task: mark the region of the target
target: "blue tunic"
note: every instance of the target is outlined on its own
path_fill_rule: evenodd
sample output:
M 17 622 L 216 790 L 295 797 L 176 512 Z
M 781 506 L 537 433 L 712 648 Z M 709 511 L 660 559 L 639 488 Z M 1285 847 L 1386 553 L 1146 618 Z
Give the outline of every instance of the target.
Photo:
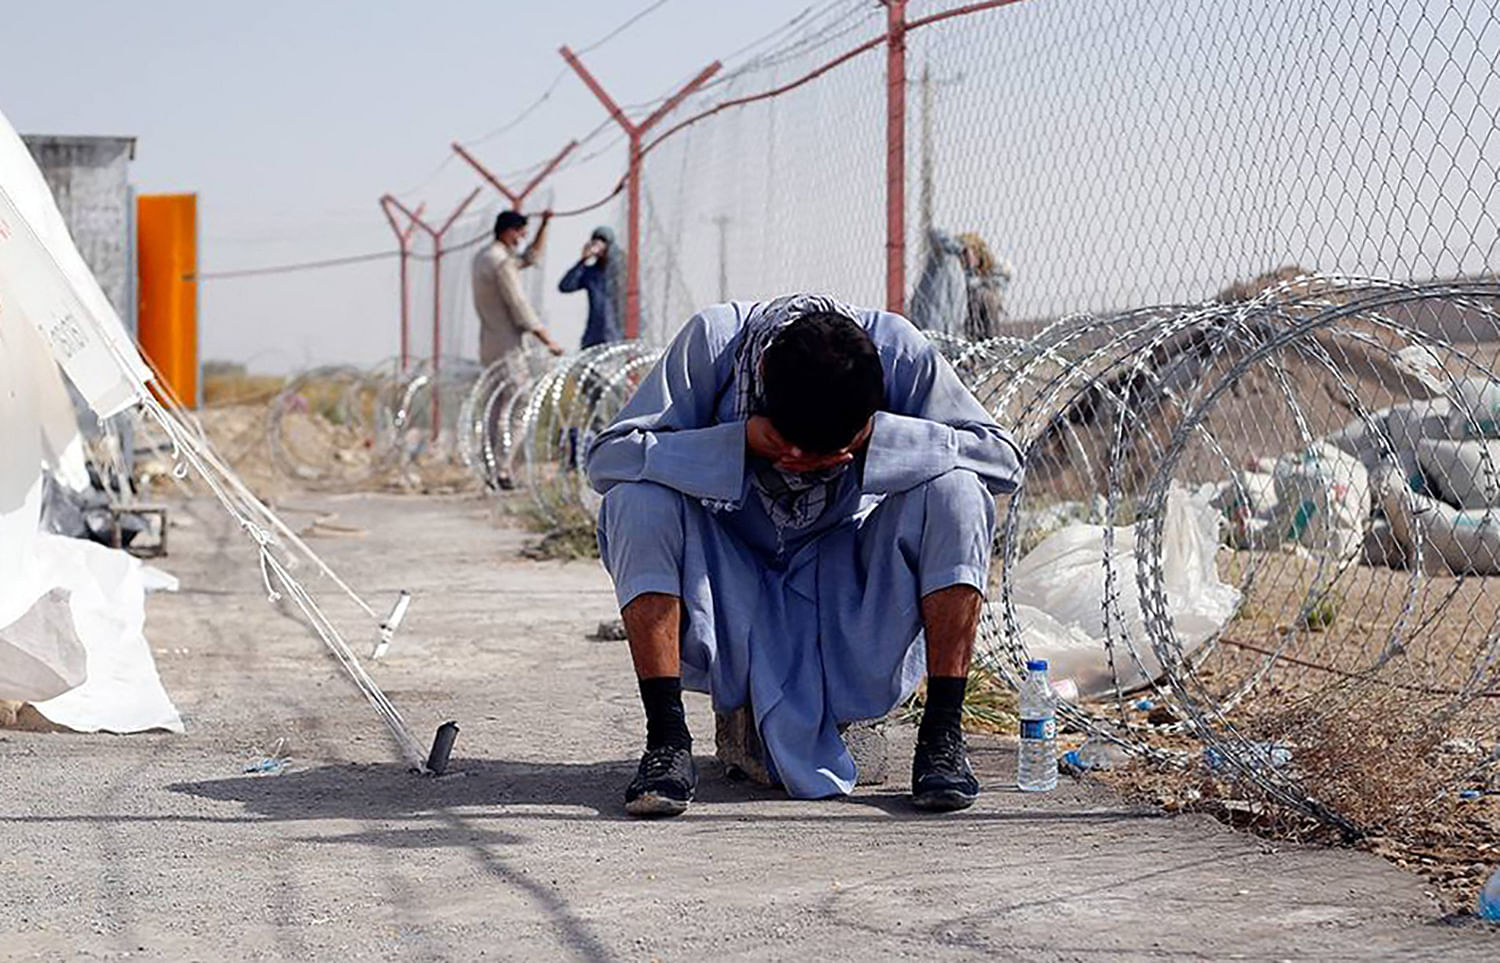
M 683 598 L 682 665 L 684 686 L 709 693 L 721 713 L 751 702 L 772 769 L 793 796 L 814 797 L 851 792 L 857 772 L 836 730 L 841 723 L 882 716 L 908 695 L 924 674 L 920 598 L 958 583 L 985 590 L 994 521 L 994 495 L 1013 491 L 1022 479 L 1019 452 L 925 337 L 901 316 L 869 309 L 857 314 L 879 350 L 885 373 L 886 398 L 865 453 L 843 477 L 823 514 L 806 529 L 780 529 L 771 521 L 751 483 L 743 422 L 735 416 L 734 363 L 742 321 L 753 305 L 737 301 L 708 308 L 688 322 L 621 414 L 590 448 L 587 465 L 590 482 L 605 496 L 599 524 L 601 551 L 622 608 L 643 592 L 667 593 Z
M 586 291 L 589 305 L 586 323 L 580 346 L 585 349 L 598 345 L 616 342 L 624 339 L 616 308 L 616 299 L 610 294 L 609 273 L 605 265 L 598 262 L 590 264 L 580 261 L 565 274 L 559 283 L 559 292 L 572 293 L 581 289 Z

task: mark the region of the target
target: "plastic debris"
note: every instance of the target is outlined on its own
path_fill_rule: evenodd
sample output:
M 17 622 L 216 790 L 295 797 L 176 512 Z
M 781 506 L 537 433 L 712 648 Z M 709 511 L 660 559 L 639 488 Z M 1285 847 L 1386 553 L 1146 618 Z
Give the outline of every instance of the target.
M 291 756 L 283 754 L 286 741 L 284 737 L 278 740 L 273 750 L 270 754 L 253 759 L 242 767 L 242 773 L 261 775 L 279 775 L 287 769 L 291 761 Z
M 1288 767 L 1292 760 L 1292 748 L 1286 744 L 1270 742 L 1253 742 L 1245 745 L 1241 751 L 1236 754 L 1236 760 L 1247 764 L 1254 768 L 1282 769 Z M 1206 766 L 1215 773 L 1225 773 L 1233 768 L 1234 762 L 1221 748 L 1211 746 L 1204 749 L 1203 755 Z
M 1061 768 L 1074 772 L 1082 772 L 1096 770 L 1109 770 L 1125 766 L 1129 762 L 1130 754 L 1121 746 L 1108 740 L 1097 737 L 1091 737 L 1078 748 L 1065 753 L 1061 760 Z
M 1500 922 L 1500 869 L 1497 869 L 1481 892 L 1479 901 L 1478 912 L 1481 918 L 1493 921 Z

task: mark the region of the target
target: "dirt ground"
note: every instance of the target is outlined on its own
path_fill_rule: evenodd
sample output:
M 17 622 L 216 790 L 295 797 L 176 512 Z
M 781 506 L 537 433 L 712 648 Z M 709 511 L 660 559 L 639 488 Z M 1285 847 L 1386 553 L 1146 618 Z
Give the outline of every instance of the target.
M 689 704 L 704 772 L 699 803 L 679 821 L 640 824 L 623 817 L 619 799 L 640 747 L 642 722 L 623 644 L 587 638 L 614 611 L 608 580 L 595 562 L 533 562 L 518 556 L 528 536 L 503 524 L 488 501 L 466 497 L 300 496 L 281 505 L 293 526 L 312 524 L 312 544 L 380 609 L 407 587 L 416 603 L 388 658 L 371 670 L 424 743 L 438 723 L 452 718 L 462 727 L 450 776 L 410 776 L 398 762 L 377 718 L 309 630 L 268 602 L 248 544 L 211 502 L 178 503 L 167 568 L 182 579 L 182 592 L 151 598 L 147 626 L 165 683 L 185 716 L 188 734 L 122 737 L 0 732 L 0 959 L 393 959 L 1010 958 L 1061 960 L 1158 958 L 1495 959 L 1500 930 L 1471 919 L 1443 918 L 1421 879 L 1365 852 L 1272 845 L 1199 815 L 1171 817 L 1123 803 L 1099 784 L 1068 781 L 1047 797 L 1012 791 L 1014 744 L 975 739 L 974 758 L 987 787 L 973 811 L 939 818 L 913 814 L 900 781 L 836 801 L 802 802 L 726 780 L 711 761 L 712 721 L 703 697 Z M 244 775 L 241 768 L 285 739 L 292 765 L 281 775 Z M 362 653 L 373 640 L 373 624 L 342 619 Z M 898 780 L 910 747 L 910 729 L 897 731 Z M 331 587 L 309 573 L 308 584 L 333 603 Z

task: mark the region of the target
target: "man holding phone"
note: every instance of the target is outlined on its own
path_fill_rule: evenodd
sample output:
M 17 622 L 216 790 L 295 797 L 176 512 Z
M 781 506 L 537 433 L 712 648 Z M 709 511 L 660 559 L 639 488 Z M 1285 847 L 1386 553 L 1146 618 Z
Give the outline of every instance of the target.
M 623 340 L 621 323 L 622 311 L 624 257 L 609 226 L 598 226 L 583 249 L 581 259 L 560 279 L 559 290 L 565 294 L 585 290 L 588 298 L 588 316 L 580 346 L 584 349 Z

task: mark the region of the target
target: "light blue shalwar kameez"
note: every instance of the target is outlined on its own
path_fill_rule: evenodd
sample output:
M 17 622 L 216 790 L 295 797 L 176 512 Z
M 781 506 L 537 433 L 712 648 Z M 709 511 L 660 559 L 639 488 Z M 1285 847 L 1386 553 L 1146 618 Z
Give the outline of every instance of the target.
M 773 524 L 749 477 L 744 425 L 735 412 L 735 357 L 742 324 L 754 304 L 736 301 L 707 308 L 690 320 L 614 423 L 592 444 L 586 464 L 592 486 L 604 495 L 599 524 L 600 549 L 622 608 L 644 592 L 681 596 L 685 614 L 680 644 L 684 687 L 711 693 L 716 710 L 725 713 L 750 701 L 774 772 L 792 796 L 814 798 L 852 792 L 857 770 L 838 733 L 838 724 L 882 716 L 907 696 L 926 673 L 919 600 L 934 591 L 961 583 L 985 591 L 995 513 L 993 495 L 1013 491 L 1023 475 L 1018 450 L 922 334 L 904 317 L 872 309 L 855 312 L 877 347 L 884 367 L 886 396 L 866 452 L 842 477 L 824 512 L 810 526 L 792 531 Z

